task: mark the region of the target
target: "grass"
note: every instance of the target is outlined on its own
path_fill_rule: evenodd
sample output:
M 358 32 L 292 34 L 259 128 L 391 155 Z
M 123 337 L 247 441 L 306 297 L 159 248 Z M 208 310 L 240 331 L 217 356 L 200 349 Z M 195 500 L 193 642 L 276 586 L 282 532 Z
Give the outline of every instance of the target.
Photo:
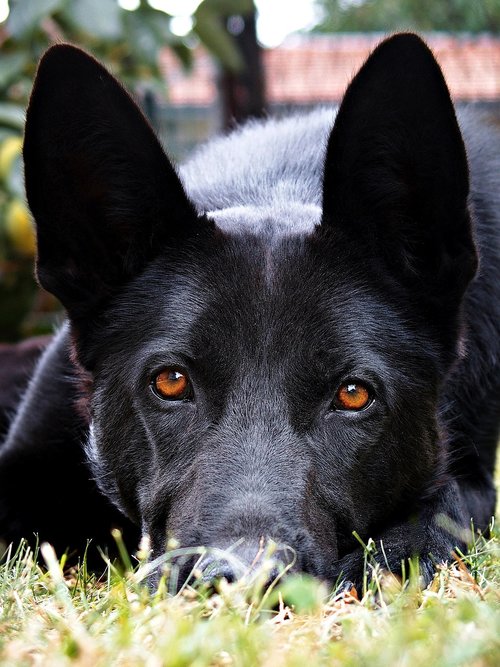
M 85 565 L 65 573 L 49 544 L 41 547 L 46 566 L 43 570 L 36 562 L 33 552 L 24 545 L 5 554 L 0 567 L 0 665 L 16 666 L 33 665 L 99 667 L 119 665 L 160 667 L 253 665 L 302 667 L 315 665 L 380 666 L 498 666 L 500 662 L 500 532 L 495 528 L 491 540 L 477 539 L 470 552 L 437 572 L 433 583 L 422 592 L 417 585 L 418 571 L 403 588 L 396 578 L 375 568 L 365 592 L 328 592 L 320 583 L 306 577 L 290 577 L 264 595 L 258 576 L 249 581 L 229 585 L 222 581 L 216 594 L 209 596 L 203 586 L 185 587 L 179 595 L 169 594 L 168 585 L 175 573 L 171 566 L 156 593 L 149 590 L 143 580 L 148 567 L 145 553 L 139 553 L 136 565 L 131 567 L 126 556 L 120 570 L 110 563 L 100 579 L 86 571 Z

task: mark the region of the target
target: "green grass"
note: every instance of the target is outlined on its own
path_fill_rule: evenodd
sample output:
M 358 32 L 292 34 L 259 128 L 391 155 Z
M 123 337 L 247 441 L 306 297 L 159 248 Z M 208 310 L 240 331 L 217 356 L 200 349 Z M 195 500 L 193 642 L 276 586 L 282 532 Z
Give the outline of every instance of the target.
M 222 583 L 216 595 L 208 596 L 201 586 L 196 589 L 187 587 L 175 597 L 168 592 L 168 580 L 176 574 L 171 566 L 157 593 L 153 593 L 144 585 L 145 555 L 141 553 L 134 568 L 124 564 L 120 572 L 110 563 L 100 580 L 87 572 L 84 566 L 64 574 L 60 563 L 48 544 L 42 548 L 46 569 L 37 565 L 30 550 L 24 546 L 5 554 L 0 569 L 0 665 L 74 665 L 94 667 L 121 665 L 173 666 L 288 666 L 337 665 L 383 667 L 391 665 L 497 667 L 500 663 L 500 534 L 496 528 L 491 540 L 478 539 L 467 556 L 438 571 L 432 584 L 422 592 L 416 583 L 417 574 L 403 589 L 395 577 L 375 569 L 370 583 L 359 599 L 347 593 L 331 593 L 313 579 L 292 576 L 263 596 L 259 579 L 230 585 Z

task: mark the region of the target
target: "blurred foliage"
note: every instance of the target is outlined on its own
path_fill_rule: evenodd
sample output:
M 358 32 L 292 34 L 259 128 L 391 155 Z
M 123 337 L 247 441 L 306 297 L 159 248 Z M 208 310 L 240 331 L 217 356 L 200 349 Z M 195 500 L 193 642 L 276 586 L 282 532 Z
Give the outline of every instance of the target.
M 253 10 L 253 0 L 203 0 L 195 13 L 192 33 L 181 39 L 171 32 L 169 15 L 150 6 L 146 0 L 141 0 L 138 7 L 132 11 L 123 9 L 116 0 L 10 0 L 8 18 L 0 27 L 0 340 L 14 340 L 22 336 L 50 330 L 53 318 L 51 314 L 57 304 L 50 296 L 39 292 L 33 279 L 34 236 L 29 212 L 25 204 L 21 152 L 25 109 L 40 56 L 51 43 L 65 41 L 83 46 L 101 60 L 141 99 L 147 94 L 165 94 L 165 84 L 159 66 L 159 50 L 170 47 L 188 69 L 191 64 L 192 45 L 200 41 L 227 69 L 236 70 L 241 66 L 239 53 L 223 19 L 229 14 L 244 14 Z
M 231 35 L 221 27 L 221 19 L 236 14 L 251 14 L 254 10 L 254 4 L 253 0 L 209 0 L 205 0 L 198 7 L 194 15 L 195 20 L 194 29 L 202 42 L 224 65 L 228 70 L 237 71 L 243 68 L 242 55 L 235 46 Z
M 321 32 L 368 32 L 372 31 L 385 32 L 396 30 L 411 29 L 425 31 L 472 32 L 489 32 L 496 33 L 500 32 L 500 0 L 448 0 L 441 2 L 434 0 L 317 0 L 317 4 L 323 9 L 323 20 L 315 29 Z

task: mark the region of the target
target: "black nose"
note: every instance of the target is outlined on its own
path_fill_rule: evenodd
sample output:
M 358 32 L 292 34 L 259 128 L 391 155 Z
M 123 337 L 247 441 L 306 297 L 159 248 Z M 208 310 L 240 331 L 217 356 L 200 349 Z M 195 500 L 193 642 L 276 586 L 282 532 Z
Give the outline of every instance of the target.
M 201 578 L 202 582 L 211 583 L 215 583 L 223 578 L 229 583 L 233 583 L 244 575 L 241 573 L 237 572 L 238 568 L 223 559 L 217 558 L 213 556 L 209 556 L 200 563 Z
M 201 574 L 200 579 L 202 583 L 213 585 L 224 578 L 228 583 L 233 583 L 239 580 L 243 580 L 249 584 L 265 589 L 288 571 L 292 563 L 292 557 L 289 550 L 277 550 L 269 557 L 261 547 L 257 547 L 249 546 L 224 550 L 220 549 L 215 549 L 204 557 L 197 568 Z

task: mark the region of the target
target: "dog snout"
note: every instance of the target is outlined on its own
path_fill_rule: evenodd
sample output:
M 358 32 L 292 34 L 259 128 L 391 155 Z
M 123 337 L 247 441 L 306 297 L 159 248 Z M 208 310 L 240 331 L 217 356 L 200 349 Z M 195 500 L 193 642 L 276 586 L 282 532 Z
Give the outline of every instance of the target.
M 201 577 L 200 578 L 202 583 L 214 584 L 223 579 L 232 584 L 240 578 L 238 568 L 225 559 L 218 558 L 213 556 L 209 556 L 200 563 L 199 569 L 201 573 Z
M 272 540 L 262 540 L 258 543 L 244 545 L 230 546 L 225 548 L 217 547 L 211 548 L 208 553 L 198 565 L 199 577 L 202 583 L 215 584 L 223 578 L 229 583 L 240 581 L 263 588 L 267 588 L 274 582 L 282 578 L 288 571 L 292 569 L 295 561 L 295 554 L 290 547 L 276 545 Z

